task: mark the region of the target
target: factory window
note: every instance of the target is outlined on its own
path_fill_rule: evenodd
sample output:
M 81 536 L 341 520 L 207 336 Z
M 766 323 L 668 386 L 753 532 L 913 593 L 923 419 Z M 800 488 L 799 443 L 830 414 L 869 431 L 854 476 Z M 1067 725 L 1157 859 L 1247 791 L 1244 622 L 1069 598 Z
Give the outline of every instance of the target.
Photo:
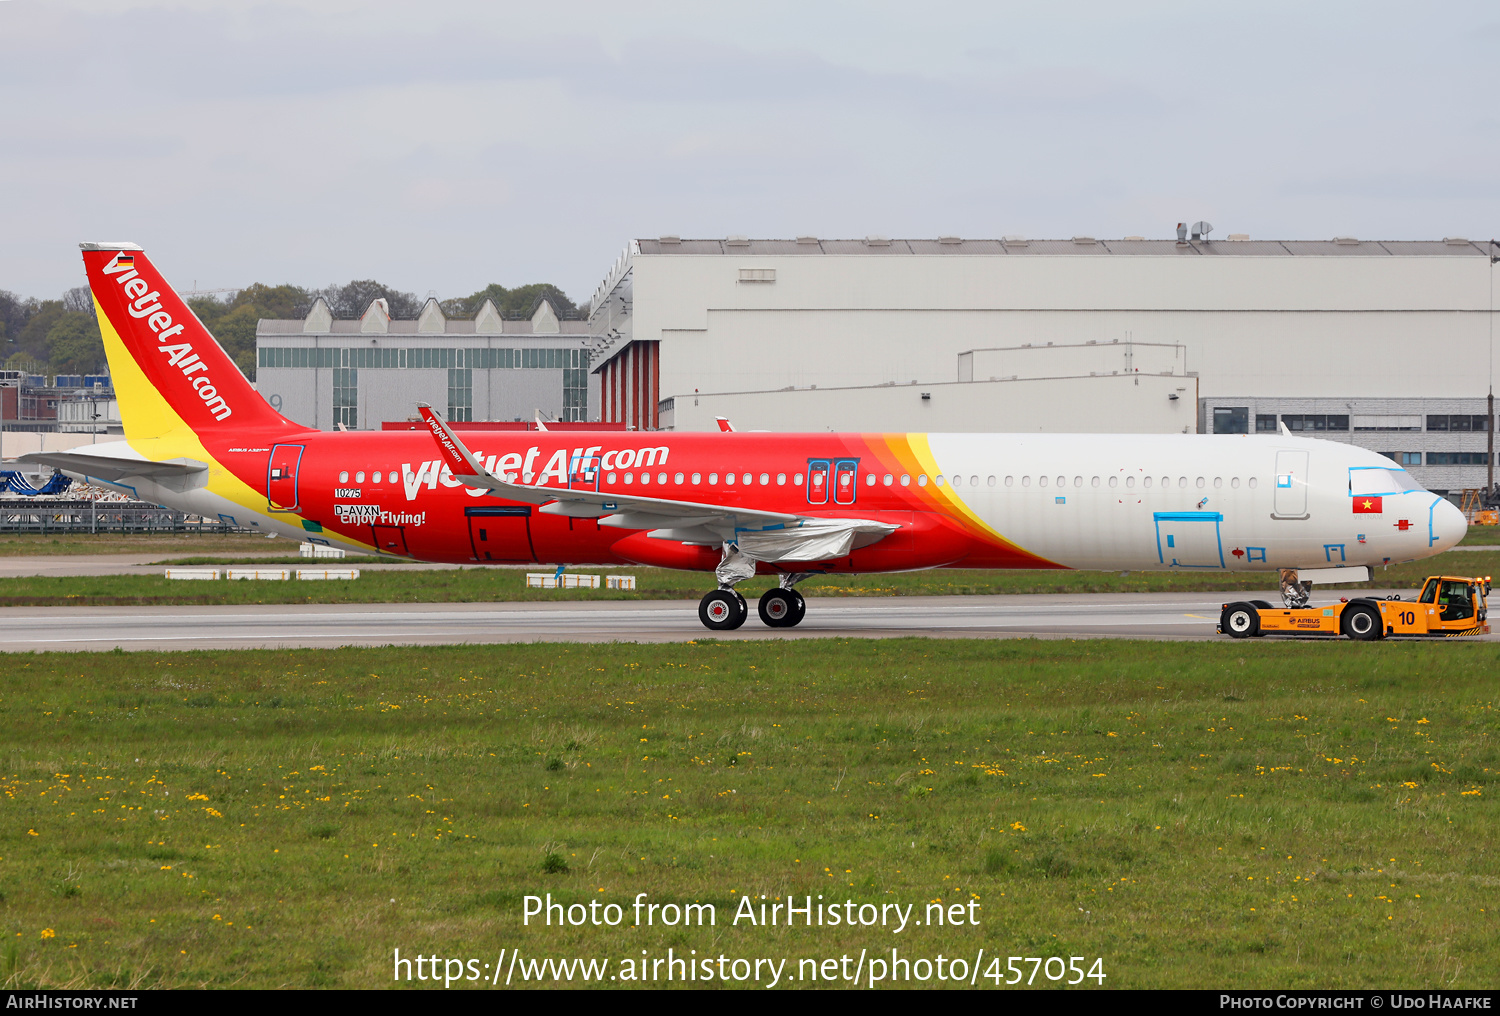
M 1243 434 L 1248 433 L 1248 407 L 1215 407 L 1213 411 L 1213 434 Z
M 1299 414 L 1283 414 L 1281 418 L 1291 432 L 1349 431 L 1349 415 Z
M 357 429 L 357 370 L 352 368 L 334 368 L 333 373 L 333 421 L 336 426 L 341 424 L 348 430 Z
M 1278 432 L 1276 417 L 1274 414 L 1256 414 L 1256 433 L 1274 433 Z
M 1426 457 L 1426 465 L 1489 465 L 1489 455 L 1485 452 L 1427 452 Z
M 1382 454 L 1403 466 L 1418 466 L 1422 465 L 1422 452 L 1392 452 L 1384 452 Z
M 1490 418 L 1485 415 L 1453 414 L 1428 415 L 1426 419 L 1427 431 L 1460 432 L 1485 432 L 1489 430 Z
M 468 422 L 472 420 L 472 369 L 455 369 L 449 368 L 448 373 L 448 417 L 450 421 Z

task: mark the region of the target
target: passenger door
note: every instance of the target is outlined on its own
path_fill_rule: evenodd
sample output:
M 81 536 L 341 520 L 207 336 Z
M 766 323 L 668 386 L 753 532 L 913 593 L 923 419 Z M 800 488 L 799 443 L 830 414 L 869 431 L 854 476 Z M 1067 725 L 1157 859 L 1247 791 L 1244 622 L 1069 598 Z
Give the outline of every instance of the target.
M 837 504 L 846 505 L 854 505 L 857 496 L 858 482 L 858 460 L 849 459 L 835 461 L 834 470 L 834 499 Z
M 1300 520 L 1308 518 L 1308 467 L 1309 453 L 1302 451 L 1278 451 L 1276 458 L 1274 502 L 1272 518 L 1286 520 Z
M 279 512 L 294 512 L 299 509 L 298 474 L 302 455 L 305 449 L 304 445 L 278 444 L 273 447 L 268 464 L 267 496 L 269 510 Z

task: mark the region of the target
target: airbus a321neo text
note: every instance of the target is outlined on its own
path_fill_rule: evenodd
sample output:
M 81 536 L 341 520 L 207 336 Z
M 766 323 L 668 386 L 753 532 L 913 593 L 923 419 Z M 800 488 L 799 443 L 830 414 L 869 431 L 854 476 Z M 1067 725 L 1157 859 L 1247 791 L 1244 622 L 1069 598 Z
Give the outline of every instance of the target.
M 1467 526 L 1455 505 L 1424 489 L 1390 459 L 1351 445 L 1280 435 L 1155 435 L 470 431 L 464 439 L 429 407 L 420 408 L 427 430 L 324 432 L 295 423 L 271 409 L 137 245 L 88 242 L 83 255 L 121 413 L 125 440 L 23 457 L 173 508 L 246 527 L 371 554 L 452 563 L 639 565 L 713 572 L 716 582 L 700 603 L 699 617 L 710 630 L 732 630 L 746 621 L 749 607 L 734 586 L 757 573 L 780 579 L 759 601 L 759 617 L 772 628 L 801 623 L 806 605 L 795 585 L 810 575 L 891 572 L 933 568 L 1278 571 L 1289 603 L 1307 599 L 1297 571 L 1381 565 L 1431 556 L 1458 543 Z

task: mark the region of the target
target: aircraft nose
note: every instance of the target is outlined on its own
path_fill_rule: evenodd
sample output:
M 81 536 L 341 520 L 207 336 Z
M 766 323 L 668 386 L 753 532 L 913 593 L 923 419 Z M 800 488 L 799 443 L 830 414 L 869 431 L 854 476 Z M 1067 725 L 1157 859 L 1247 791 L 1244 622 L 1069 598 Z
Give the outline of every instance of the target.
M 1447 499 L 1443 499 L 1433 509 L 1433 535 L 1436 539 L 1432 547 L 1432 551 L 1446 551 L 1459 543 L 1467 533 L 1467 521 L 1460 509 Z

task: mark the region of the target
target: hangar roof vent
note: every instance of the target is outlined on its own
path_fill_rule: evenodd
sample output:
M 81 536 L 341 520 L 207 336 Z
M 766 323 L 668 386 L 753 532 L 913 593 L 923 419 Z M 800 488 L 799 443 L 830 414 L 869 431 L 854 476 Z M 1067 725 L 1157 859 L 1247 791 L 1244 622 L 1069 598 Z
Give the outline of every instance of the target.
M 940 244 L 945 244 L 956 245 L 962 243 L 962 238 L 956 235 L 940 235 L 937 239 Z
M 891 238 L 881 235 L 867 235 L 864 242 L 868 246 L 881 246 L 886 247 L 891 246 Z
M 1002 243 L 1007 246 L 1012 246 L 1023 247 L 1028 246 L 1029 242 L 1026 237 L 1019 235 L 1006 235 L 1002 237 Z
M 727 246 L 734 247 L 747 247 L 751 245 L 748 236 L 737 234 L 732 234 L 727 237 L 725 242 Z
M 1467 238 L 1459 237 L 1444 237 L 1444 243 L 1448 245 L 1458 246 L 1467 245 L 1469 242 Z
M 659 236 L 659 242 L 663 244 L 681 244 L 681 239 L 679 235 L 671 234 L 667 234 Z
M 819 243 L 818 237 L 811 235 L 798 235 L 796 239 L 797 244 L 814 245 Z
M 1341 245 L 1357 245 L 1361 242 L 1357 238 L 1345 236 L 1337 236 L 1333 238 L 1333 243 Z
M 1074 244 L 1083 245 L 1093 245 L 1097 243 L 1096 239 L 1092 237 L 1082 236 L 1075 236 L 1071 238 Z

